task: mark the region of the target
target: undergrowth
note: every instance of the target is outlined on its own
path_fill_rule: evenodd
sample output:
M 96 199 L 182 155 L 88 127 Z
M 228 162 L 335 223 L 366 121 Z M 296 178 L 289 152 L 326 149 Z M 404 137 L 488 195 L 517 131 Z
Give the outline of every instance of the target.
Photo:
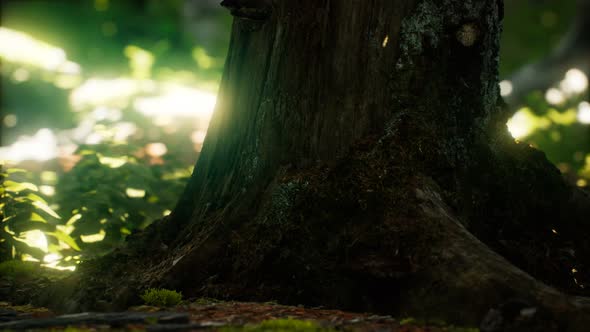
M 167 307 L 177 305 L 181 303 L 182 299 L 182 293 L 174 291 L 174 290 L 150 288 L 143 293 L 141 297 L 147 305 L 162 307 Z

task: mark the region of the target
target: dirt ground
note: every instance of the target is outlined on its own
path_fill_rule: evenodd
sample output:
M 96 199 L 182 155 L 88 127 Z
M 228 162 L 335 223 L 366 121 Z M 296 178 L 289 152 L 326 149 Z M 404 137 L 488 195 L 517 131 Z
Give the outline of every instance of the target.
M 356 331 L 435 332 L 451 331 L 456 332 L 474 332 L 478 329 L 460 328 L 433 322 L 427 324 L 410 318 L 396 319 L 389 316 L 380 316 L 367 313 L 357 313 L 319 308 L 306 308 L 299 306 L 288 306 L 271 303 L 231 302 L 221 302 L 205 299 L 198 299 L 190 303 L 168 308 L 162 308 L 147 306 L 131 307 L 128 311 L 113 313 L 85 313 L 57 316 L 47 309 L 28 306 L 12 306 L 6 302 L 0 302 L 0 330 L 33 330 L 70 331 L 83 330 L 87 331 L 102 330 L 165 331 L 190 331 L 194 330 L 233 331 L 327 331 L 333 330 Z

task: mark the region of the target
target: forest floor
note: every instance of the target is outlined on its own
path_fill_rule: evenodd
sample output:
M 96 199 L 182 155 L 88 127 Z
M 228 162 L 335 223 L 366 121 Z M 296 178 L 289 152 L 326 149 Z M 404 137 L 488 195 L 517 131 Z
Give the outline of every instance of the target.
M 0 331 L 9 330 L 58 331 L 85 331 L 108 330 L 131 331 L 190 331 L 194 330 L 229 331 L 383 331 L 408 332 L 474 332 L 479 330 L 474 328 L 460 328 L 435 322 L 422 322 L 409 318 L 399 320 L 388 316 L 380 316 L 367 313 L 357 313 L 319 308 L 306 308 L 299 306 L 287 306 L 274 303 L 224 302 L 206 299 L 199 299 L 191 302 L 167 308 L 147 306 L 132 307 L 123 312 L 103 313 L 94 312 L 57 316 L 48 309 L 29 306 L 12 306 L 6 302 L 0 302 Z
M 308 308 L 301 306 L 288 306 L 270 302 L 236 302 L 202 298 L 188 299 L 175 306 L 167 307 L 160 307 L 144 305 L 131 307 L 124 311 L 114 312 L 84 312 L 64 315 L 54 312 L 47 308 L 31 305 L 41 289 L 52 283 L 69 276 L 70 272 L 60 271 L 41 267 L 36 263 L 12 260 L 0 263 L 0 331 L 14 331 L 18 330 L 37 331 L 66 331 L 70 332 L 106 330 L 131 331 L 188 331 L 199 330 L 231 332 L 246 331 L 250 332 L 267 331 L 367 331 L 418 332 L 478 332 L 477 328 L 462 328 L 453 326 L 440 321 L 423 321 L 411 318 L 401 319 L 367 313 L 359 313 L 321 308 Z

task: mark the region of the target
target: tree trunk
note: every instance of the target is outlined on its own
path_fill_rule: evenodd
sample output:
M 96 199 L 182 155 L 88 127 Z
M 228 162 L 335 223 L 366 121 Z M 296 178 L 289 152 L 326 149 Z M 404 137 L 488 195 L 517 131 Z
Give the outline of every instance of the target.
M 505 129 L 507 113 L 498 102 L 497 65 L 502 1 L 429 0 L 383 1 L 375 0 L 225 1 L 235 17 L 230 47 L 216 109 L 195 171 L 173 214 L 130 239 L 126 247 L 102 259 L 83 264 L 76 279 L 82 285 L 71 298 L 84 308 L 95 307 L 104 299 L 124 306 L 137 299 L 137 289 L 148 285 L 174 288 L 189 296 L 266 300 L 437 318 L 465 324 L 478 324 L 488 312 L 482 330 L 507 329 L 510 325 L 546 322 L 541 328 L 581 331 L 590 323 L 590 301 L 561 293 L 588 294 L 589 246 L 587 242 L 590 199 L 587 194 L 567 185 L 541 152 L 512 140 Z M 510 313 L 510 303 L 520 303 L 515 315 Z

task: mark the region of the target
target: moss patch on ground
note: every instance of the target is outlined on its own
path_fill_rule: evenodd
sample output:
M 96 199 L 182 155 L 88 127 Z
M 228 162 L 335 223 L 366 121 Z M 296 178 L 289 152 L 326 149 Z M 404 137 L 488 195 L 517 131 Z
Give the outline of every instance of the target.
M 151 288 L 142 293 L 141 297 L 147 305 L 162 307 L 167 307 L 177 305 L 182 302 L 182 293 L 173 290 L 163 289 L 159 289 Z
M 283 332 L 304 331 L 313 332 L 327 332 L 336 331 L 333 329 L 325 328 L 315 322 L 306 320 L 286 319 L 274 319 L 272 320 L 267 320 L 255 325 L 247 325 L 240 327 L 230 327 L 219 329 L 223 332 L 235 332 L 239 331 L 256 332 L 264 332 L 268 331 Z

